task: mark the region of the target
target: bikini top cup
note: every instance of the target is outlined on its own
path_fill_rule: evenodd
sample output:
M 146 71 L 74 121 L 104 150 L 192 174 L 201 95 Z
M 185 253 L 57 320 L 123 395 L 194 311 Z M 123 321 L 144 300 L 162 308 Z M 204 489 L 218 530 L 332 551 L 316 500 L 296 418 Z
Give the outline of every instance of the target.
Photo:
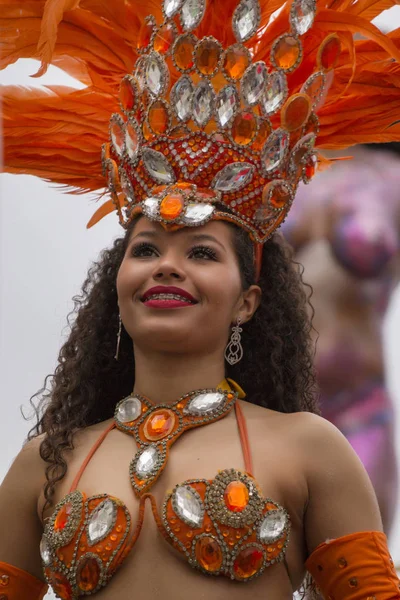
M 139 536 L 143 522 L 146 500 L 149 499 L 158 529 L 167 542 L 183 555 L 191 566 L 209 575 L 223 575 L 240 582 L 248 581 L 260 575 L 266 567 L 283 560 L 288 542 L 290 529 L 290 519 L 286 510 L 273 500 L 263 497 L 252 474 L 252 467 L 245 421 L 236 397 L 244 397 L 244 393 L 234 381 L 225 381 L 216 389 L 191 392 L 172 405 L 153 405 L 145 397 L 131 396 L 121 401 L 116 407 L 115 420 L 103 433 L 86 458 L 73 483 L 70 491 L 57 505 L 45 528 L 40 547 L 45 578 L 61 600 L 75 600 L 81 596 L 93 594 L 108 583 L 130 552 Z M 168 459 L 169 451 L 174 442 L 187 430 L 213 422 L 226 416 L 234 407 L 244 456 L 246 472 L 230 469 L 219 472 L 213 480 L 189 480 L 177 485 L 166 497 L 160 514 L 153 496 L 148 491 L 159 478 Z M 81 476 L 88 463 L 108 433 L 115 427 L 135 437 L 139 450 L 130 465 L 130 478 L 134 492 L 139 499 L 139 517 L 135 529 L 131 531 L 131 517 L 124 502 L 106 493 L 89 497 L 77 488 Z

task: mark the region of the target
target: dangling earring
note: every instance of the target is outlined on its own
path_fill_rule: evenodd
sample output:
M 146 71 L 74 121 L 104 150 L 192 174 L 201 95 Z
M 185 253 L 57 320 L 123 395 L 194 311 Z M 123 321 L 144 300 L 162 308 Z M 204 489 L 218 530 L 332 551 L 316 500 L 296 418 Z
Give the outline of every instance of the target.
M 121 316 L 119 314 L 119 327 L 117 337 L 117 343 L 115 357 L 114 355 L 115 360 L 118 360 L 119 356 L 120 342 L 121 338 L 122 324 Z
M 244 330 L 240 327 L 241 321 L 240 317 L 237 320 L 237 324 L 232 327 L 232 332 L 229 344 L 227 346 L 225 352 L 225 358 L 227 362 L 231 365 L 238 363 L 243 357 L 243 348 L 241 344 L 241 337 L 240 333 Z

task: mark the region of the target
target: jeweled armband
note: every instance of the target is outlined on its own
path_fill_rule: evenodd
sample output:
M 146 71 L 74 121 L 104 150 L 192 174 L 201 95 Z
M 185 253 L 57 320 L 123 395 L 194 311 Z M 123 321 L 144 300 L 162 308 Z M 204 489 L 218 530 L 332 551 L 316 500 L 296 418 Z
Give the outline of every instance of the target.
M 326 542 L 318 546 L 306 561 L 306 567 L 314 579 L 325 600 L 393 600 L 400 599 L 400 584 L 388 549 L 386 536 L 381 532 L 358 532 Z
M 48 586 L 37 578 L 25 571 L 4 562 L 0 562 L 0 600 L 42 600 L 47 592 Z

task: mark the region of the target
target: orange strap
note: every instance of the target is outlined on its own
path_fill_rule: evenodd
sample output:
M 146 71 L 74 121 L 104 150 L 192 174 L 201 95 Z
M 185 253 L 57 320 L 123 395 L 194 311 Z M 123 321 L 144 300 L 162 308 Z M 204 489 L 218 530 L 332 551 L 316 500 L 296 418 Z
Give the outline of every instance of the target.
M 242 410 L 238 401 L 235 404 L 235 410 L 236 418 L 238 426 L 240 439 L 244 458 L 245 468 L 246 472 L 253 477 L 253 465 L 248 434 L 246 421 Z
M 9 600 L 42 600 L 47 592 L 48 585 L 29 573 L 7 563 L 0 561 L 0 597 Z
M 358 532 L 319 545 L 310 556 L 306 562 L 306 567 L 314 579 L 324 598 L 355 600 L 375 599 L 380 600 L 400 600 L 400 584 L 388 549 L 386 535 L 381 532 Z
M 99 439 L 95 443 L 81 466 L 74 480 L 70 489 L 70 493 L 76 490 L 81 477 L 83 473 L 89 462 L 107 435 L 111 430 L 115 428 L 115 422 L 112 422 L 101 435 Z

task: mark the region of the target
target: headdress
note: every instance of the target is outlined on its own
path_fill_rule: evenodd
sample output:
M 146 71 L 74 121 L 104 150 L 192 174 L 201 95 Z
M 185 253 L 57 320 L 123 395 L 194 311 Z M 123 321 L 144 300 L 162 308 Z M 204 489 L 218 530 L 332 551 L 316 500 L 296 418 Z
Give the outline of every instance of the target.
M 235 222 L 247 230 L 258 246 L 268 239 L 285 218 L 301 180 L 309 183 L 318 163 L 328 163 L 318 149 L 344 148 L 357 143 L 400 140 L 400 28 L 385 36 L 370 21 L 396 0 L 156 0 L 55 0 L 23 2 L 0 0 L 1 21 L 6 33 L 2 68 L 22 56 L 42 59 L 41 75 L 52 62 L 88 86 L 81 91 L 57 86 L 30 90 L 11 85 L 4 90 L 5 171 L 30 173 L 67 186 L 75 192 L 103 190 L 106 176 L 110 198 L 98 208 L 89 225 L 116 209 L 123 226 L 140 212 L 170 228 L 200 225 L 213 218 Z

